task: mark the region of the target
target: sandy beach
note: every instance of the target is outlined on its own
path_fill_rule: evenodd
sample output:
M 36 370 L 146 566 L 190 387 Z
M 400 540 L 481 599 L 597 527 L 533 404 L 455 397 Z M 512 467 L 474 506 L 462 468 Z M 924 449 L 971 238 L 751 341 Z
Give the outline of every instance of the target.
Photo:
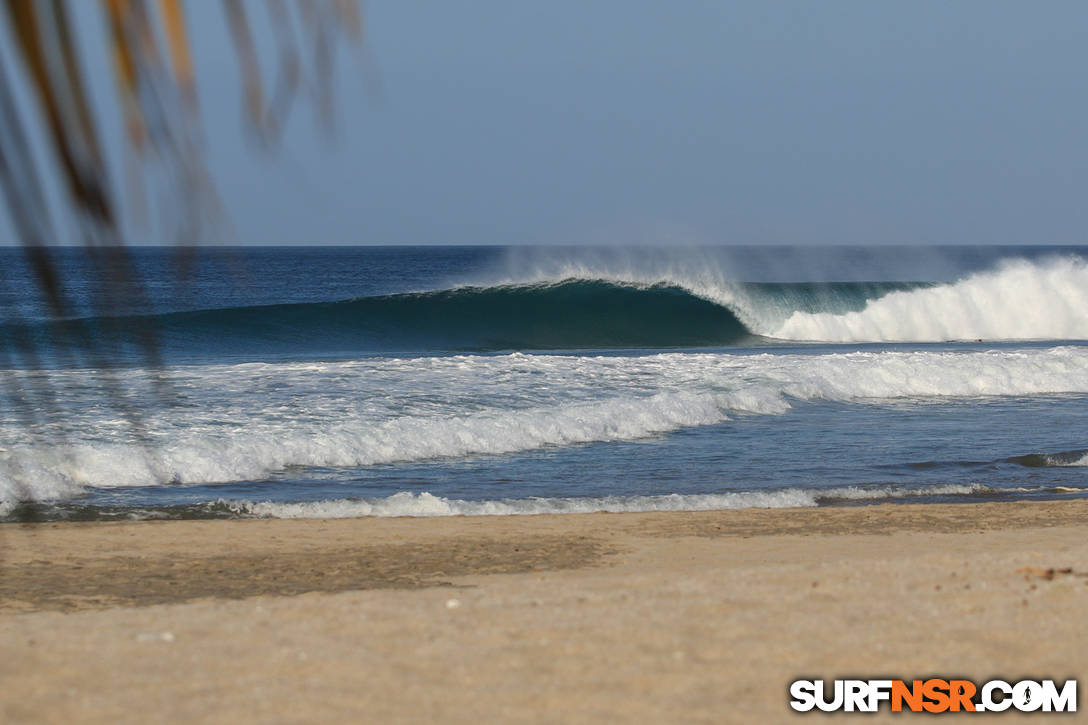
M 264 520 L 7 525 L 0 529 L 0 721 L 14 722 L 773 722 L 789 718 L 787 686 L 794 678 L 961 676 L 972 680 L 1083 677 L 1088 660 L 1082 615 L 1088 600 L 1088 500 L 1058 502 L 876 506 L 806 509 L 412 519 Z

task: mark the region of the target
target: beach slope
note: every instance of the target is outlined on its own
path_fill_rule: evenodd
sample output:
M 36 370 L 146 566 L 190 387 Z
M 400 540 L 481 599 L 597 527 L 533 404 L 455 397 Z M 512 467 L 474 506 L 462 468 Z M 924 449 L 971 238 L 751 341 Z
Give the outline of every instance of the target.
M 806 509 L 413 519 L 259 520 L 5 525 L 0 530 L 0 721 L 9 722 L 645 722 L 771 722 L 790 718 L 788 684 L 797 678 L 958 676 L 978 681 L 1078 677 L 1088 671 L 1088 648 L 1082 620 L 1088 597 L 1088 500 L 1058 502 L 902 505 Z

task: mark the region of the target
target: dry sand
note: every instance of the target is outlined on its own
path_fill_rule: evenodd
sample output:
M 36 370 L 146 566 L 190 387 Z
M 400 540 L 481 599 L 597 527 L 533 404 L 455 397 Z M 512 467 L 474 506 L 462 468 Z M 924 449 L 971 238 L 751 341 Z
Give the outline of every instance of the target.
M 466 518 L 6 525 L 0 528 L 0 716 L 2 722 L 775 722 L 791 719 L 786 688 L 795 678 L 960 676 L 975 680 L 1082 677 L 1088 672 L 1088 500 L 1059 502 Z

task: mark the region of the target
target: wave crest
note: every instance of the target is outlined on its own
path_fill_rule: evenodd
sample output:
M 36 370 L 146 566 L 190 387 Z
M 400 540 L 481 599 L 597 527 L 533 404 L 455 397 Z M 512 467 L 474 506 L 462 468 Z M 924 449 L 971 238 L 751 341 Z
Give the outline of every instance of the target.
M 93 318 L 38 325 L 33 332 L 46 342 L 75 338 L 79 327 L 86 333 L 124 341 L 138 328 L 155 330 L 168 348 L 193 352 L 308 352 L 329 351 L 362 352 L 472 351 L 730 346 L 753 336 L 732 310 L 675 285 L 660 283 L 646 285 L 593 279 L 567 279 L 551 282 L 447 289 L 336 301 L 200 310 L 127 318 Z
M 189 311 L 130 318 L 95 318 L 36 324 L 30 332 L 48 345 L 86 335 L 132 343 L 138 331 L 157 330 L 167 350 L 199 354 L 321 353 L 689 348 L 733 346 L 768 339 L 840 343 L 978 340 L 1088 340 L 1088 264 L 1078 256 L 1037 262 L 1020 260 L 947 284 L 908 282 L 744 283 L 669 272 L 614 275 L 587 266 L 560 270 L 567 277 L 475 286 L 336 301 Z M 25 330 L 11 330 L 12 324 L 0 325 L 0 336 Z

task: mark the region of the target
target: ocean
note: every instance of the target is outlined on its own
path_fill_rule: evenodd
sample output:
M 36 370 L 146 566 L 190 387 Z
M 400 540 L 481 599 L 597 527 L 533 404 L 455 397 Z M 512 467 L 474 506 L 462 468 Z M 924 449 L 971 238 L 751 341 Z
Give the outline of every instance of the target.
M 106 310 L 96 307 L 94 263 L 80 249 L 58 248 L 50 252 L 73 301 L 67 319 L 54 318 L 19 249 L 0 248 L 0 521 L 175 518 L 404 516 L 672 510 L 1071 498 L 1088 494 L 1088 251 L 1086 247 L 429 247 L 208 247 L 181 259 L 173 249 L 134 248 L 130 262 L 144 289 Z

